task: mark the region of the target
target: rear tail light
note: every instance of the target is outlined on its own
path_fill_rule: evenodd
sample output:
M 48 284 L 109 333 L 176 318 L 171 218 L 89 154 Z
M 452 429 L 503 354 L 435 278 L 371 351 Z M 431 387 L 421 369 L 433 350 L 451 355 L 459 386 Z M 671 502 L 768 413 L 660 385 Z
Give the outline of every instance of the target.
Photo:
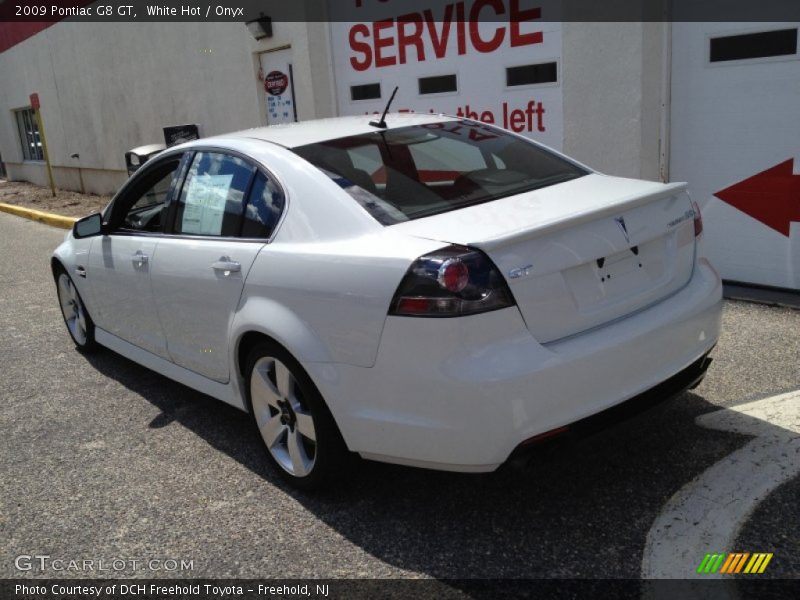
M 692 201 L 692 205 L 694 213 L 694 233 L 696 237 L 700 235 L 703 230 L 703 226 L 702 215 L 699 207 L 696 202 Z
M 402 316 L 435 317 L 448 317 L 473 314 L 514 306 L 515 302 L 505 281 L 489 258 L 479 250 L 458 246 L 451 246 L 421 257 L 412 264 L 400 284 L 391 305 L 390 314 Z

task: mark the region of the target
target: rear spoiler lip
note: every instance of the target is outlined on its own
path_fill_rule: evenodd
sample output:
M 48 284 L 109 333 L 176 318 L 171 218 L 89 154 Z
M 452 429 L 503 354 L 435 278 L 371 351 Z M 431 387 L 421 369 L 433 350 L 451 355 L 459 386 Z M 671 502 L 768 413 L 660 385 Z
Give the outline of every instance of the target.
M 662 185 L 661 189 L 645 194 L 637 194 L 627 198 L 623 198 L 614 204 L 602 207 L 597 210 L 589 211 L 576 215 L 569 216 L 524 229 L 515 230 L 496 237 L 467 242 L 466 245 L 488 250 L 523 241 L 570 227 L 578 225 L 606 216 L 618 216 L 621 212 L 647 203 L 654 200 L 676 195 L 687 190 L 687 182 L 675 182 Z

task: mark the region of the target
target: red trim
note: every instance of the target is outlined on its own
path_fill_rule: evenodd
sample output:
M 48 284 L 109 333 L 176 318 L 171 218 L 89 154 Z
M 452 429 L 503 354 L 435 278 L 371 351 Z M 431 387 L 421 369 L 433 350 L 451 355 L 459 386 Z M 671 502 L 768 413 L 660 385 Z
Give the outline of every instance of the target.
M 0 54 L 5 51 L 35 35 L 54 24 L 70 17 L 54 18 L 47 15 L 20 17 L 16 16 L 16 6 L 22 4 L 21 2 L 15 3 L 8 0 L 0 3 Z M 92 3 L 96 0 L 47 0 L 47 2 L 33 3 L 45 5 L 48 13 L 52 6 L 71 7 L 85 7 Z
M 33 36 L 56 23 L 54 22 L 0 22 L 0 54 L 5 51 Z

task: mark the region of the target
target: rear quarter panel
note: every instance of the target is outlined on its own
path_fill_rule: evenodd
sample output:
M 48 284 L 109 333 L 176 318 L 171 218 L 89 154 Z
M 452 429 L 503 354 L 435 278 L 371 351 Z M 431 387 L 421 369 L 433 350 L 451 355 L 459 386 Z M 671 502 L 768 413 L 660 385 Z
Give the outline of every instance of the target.
M 351 239 L 316 243 L 273 242 L 262 249 L 249 272 L 234 328 L 234 335 L 237 340 L 248 331 L 260 331 L 274 337 L 302 362 L 334 362 L 366 367 L 374 365 L 382 330 L 393 295 L 411 263 L 418 257 L 441 247 L 442 243 L 393 234 L 389 229 Z

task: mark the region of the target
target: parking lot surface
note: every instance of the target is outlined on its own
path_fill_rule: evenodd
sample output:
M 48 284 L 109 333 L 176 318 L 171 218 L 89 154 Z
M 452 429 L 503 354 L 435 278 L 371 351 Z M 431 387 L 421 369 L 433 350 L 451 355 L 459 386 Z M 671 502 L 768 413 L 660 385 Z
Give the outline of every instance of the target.
M 588 439 L 542 453 L 528 469 L 480 476 L 449 474 L 364 462 L 353 479 L 323 494 L 303 494 L 286 487 L 267 464 L 248 415 L 169 380 L 107 350 L 87 357 L 75 351 L 61 320 L 48 259 L 65 232 L 0 213 L 0 291 L 2 465 L 0 491 L 0 577 L 172 576 L 211 577 L 411 577 L 436 578 L 639 577 L 648 533 L 670 497 L 717 462 L 746 445 L 752 436 L 698 426 L 694 419 L 703 414 L 800 388 L 800 311 L 739 302 L 726 302 L 722 337 L 706 380 L 696 389 Z M 764 577 L 800 577 L 798 483 L 796 478 L 776 488 L 739 527 L 736 548 L 708 548 L 708 552 L 746 551 L 775 553 Z M 191 561 L 191 569 L 181 572 L 140 568 L 109 572 L 18 570 L 14 557 L 38 553 L 65 560 L 168 559 Z

